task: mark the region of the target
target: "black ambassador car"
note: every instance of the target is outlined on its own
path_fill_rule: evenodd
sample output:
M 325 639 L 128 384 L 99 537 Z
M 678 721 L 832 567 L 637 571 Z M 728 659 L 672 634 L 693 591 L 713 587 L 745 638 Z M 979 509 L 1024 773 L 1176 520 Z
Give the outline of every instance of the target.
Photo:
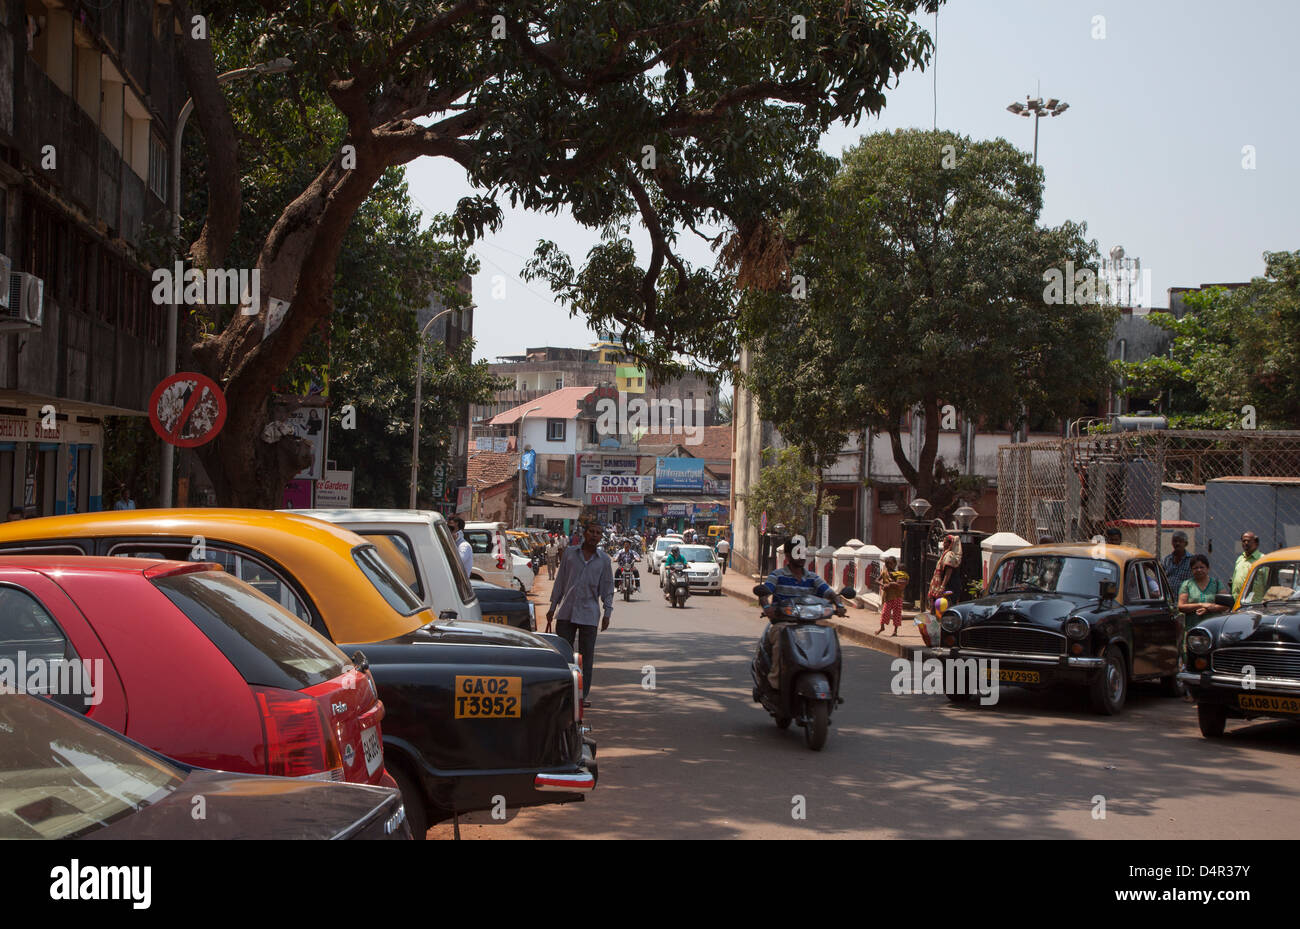
M 470 582 L 481 607 L 483 622 L 511 626 L 528 631 L 536 631 L 535 610 L 527 595 L 517 589 L 503 587 L 478 579 L 472 579 Z
M 1108 716 L 1123 709 L 1131 682 L 1159 680 L 1168 696 L 1179 695 L 1179 648 L 1184 625 L 1167 580 L 1155 556 L 1126 546 L 1083 544 L 1039 546 L 1011 552 L 998 565 L 986 598 L 952 607 L 940 617 L 941 647 L 925 650 L 926 657 L 945 659 L 998 659 L 999 683 L 1030 687 L 1072 685 L 1087 687 L 1094 710 Z M 968 699 L 968 694 L 954 694 L 949 699 Z
M 1227 720 L 1263 717 L 1300 720 L 1300 548 L 1290 548 L 1265 556 L 1256 565 L 1243 586 L 1234 612 L 1205 619 L 1186 632 L 1185 670 L 1179 677 L 1196 700 L 1200 730 L 1207 739 L 1223 736 Z

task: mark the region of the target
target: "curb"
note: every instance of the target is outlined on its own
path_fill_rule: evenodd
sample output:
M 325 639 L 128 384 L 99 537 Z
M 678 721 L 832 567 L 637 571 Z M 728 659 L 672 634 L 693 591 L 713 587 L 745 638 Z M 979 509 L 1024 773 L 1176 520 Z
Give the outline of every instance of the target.
M 832 620 L 832 625 L 837 629 L 837 633 L 844 639 L 894 657 L 909 658 L 915 652 L 924 648 L 924 645 L 911 645 L 899 642 L 892 637 L 879 636 L 856 628 L 840 621 Z M 751 594 L 731 589 L 724 585 L 723 590 L 729 596 L 753 606 L 758 607 L 758 599 Z M 858 598 L 854 605 L 862 607 L 862 598 Z

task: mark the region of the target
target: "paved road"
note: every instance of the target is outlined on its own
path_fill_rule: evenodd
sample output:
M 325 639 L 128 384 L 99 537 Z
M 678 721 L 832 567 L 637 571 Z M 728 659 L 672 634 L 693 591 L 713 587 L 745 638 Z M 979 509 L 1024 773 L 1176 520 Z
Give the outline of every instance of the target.
M 846 644 L 842 693 L 847 703 L 836 712 L 826 750 L 809 752 L 796 725 L 781 733 L 752 699 L 747 666 L 762 626 L 754 609 L 728 597 L 692 596 L 685 610 L 672 610 L 651 586 L 630 605 L 617 600 L 613 627 L 599 636 L 590 721 L 599 745 L 600 785 L 585 803 L 519 811 L 501 824 L 479 813 L 461 830 L 464 838 L 1020 838 L 1300 838 L 1300 724 L 1231 722 L 1227 739 L 1213 744 L 1200 738 L 1192 706 L 1138 687 L 1120 718 L 1092 716 L 1084 694 L 1041 694 L 1005 687 L 996 707 L 952 705 L 943 696 L 899 696 L 891 693 L 891 657 Z M 646 666 L 654 666 L 654 690 L 643 688 Z M 1093 818 L 1098 796 L 1105 798 L 1105 819 Z M 450 835 L 450 827 L 438 827 L 430 836 Z M 806 819 L 795 819 L 800 796 Z

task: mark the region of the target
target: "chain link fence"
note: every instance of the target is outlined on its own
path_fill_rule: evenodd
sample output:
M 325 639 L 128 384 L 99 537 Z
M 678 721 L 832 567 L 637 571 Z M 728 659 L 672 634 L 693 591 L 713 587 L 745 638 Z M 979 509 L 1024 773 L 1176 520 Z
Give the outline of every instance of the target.
M 1180 529 L 1189 535 L 1189 551 L 1208 554 L 1214 577 L 1230 576 L 1242 531 L 1255 532 L 1264 553 L 1300 544 L 1300 432 L 1258 432 L 1150 431 L 1096 434 L 1050 442 L 1000 446 L 998 462 L 998 528 L 1036 543 L 1045 539 L 1062 542 L 1094 539 L 1112 527 L 1121 529 L 1124 540 L 1162 556 L 1170 551 L 1169 536 Z

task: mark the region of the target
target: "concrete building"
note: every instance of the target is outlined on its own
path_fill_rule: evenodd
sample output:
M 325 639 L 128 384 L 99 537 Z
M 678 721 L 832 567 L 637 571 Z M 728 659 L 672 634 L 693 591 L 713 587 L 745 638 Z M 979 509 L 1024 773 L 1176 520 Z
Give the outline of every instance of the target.
M 150 394 L 164 374 L 165 307 L 153 303 L 149 273 L 140 250 L 157 228 L 170 228 L 166 203 L 174 122 L 187 95 L 178 65 L 178 47 L 171 5 L 143 1 L 104 3 L 5 0 L 0 6 L 0 257 L 0 348 L 0 512 L 19 504 L 30 516 L 93 510 L 113 505 L 117 489 L 103 490 L 104 416 L 144 415 Z

